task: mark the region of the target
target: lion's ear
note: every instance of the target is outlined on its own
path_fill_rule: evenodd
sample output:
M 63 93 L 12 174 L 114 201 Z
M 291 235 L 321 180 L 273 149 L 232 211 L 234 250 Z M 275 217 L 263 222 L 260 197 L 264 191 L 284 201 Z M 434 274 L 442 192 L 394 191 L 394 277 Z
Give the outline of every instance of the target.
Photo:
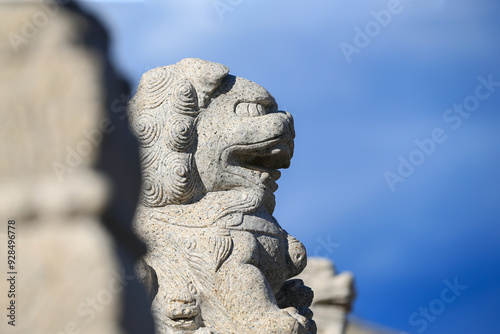
M 196 58 L 187 58 L 180 61 L 176 64 L 177 69 L 192 83 L 196 90 L 198 97 L 198 103 L 200 108 L 205 107 L 210 94 L 217 88 L 229 72 L 229 68 L 221 64 Z

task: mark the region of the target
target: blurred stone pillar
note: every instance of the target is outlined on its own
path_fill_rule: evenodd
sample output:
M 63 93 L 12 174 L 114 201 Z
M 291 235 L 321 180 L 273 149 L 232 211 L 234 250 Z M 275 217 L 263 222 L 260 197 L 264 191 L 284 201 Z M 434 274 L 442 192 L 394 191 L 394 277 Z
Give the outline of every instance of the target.
M 318 334 L 342 334 L 345 332 L 347 315 L 350 311 L 355 298 L 354 277 L 350 272 L 344 272 L 337 274 L 333 263 L 328 258 L 313 257 L 308 259 L 308 263 L 304 271 L 297 277 L 303 280 L 305 284 L 311 287 L 314 292 L 314 298 L 311 306 L 317 326 Z
M 126 106 L 129 96 L 129 86 L 114 70 L 109 61 L 107 32 L 94 18 L 85 13 L 74 2 L 46 0 L 36 1 L 1 1 L 0 6 L 0 268 L 2 276 L 0 287 L 0 333 L 54 334 L 67 333 L 154 333 L 154 328 L 145 291 L 134 276 L 133 264 L 145 251 L 144 245 L 136 239 L 130 228 L 139 193 L 140 175 L 137 145 L 127 126 Z M 9 309 L 13 299 L 15 307 L 15 326 L 9 325 Z M 15 252 L 14 266 L 8 268 L 8 250 Z M 15 298 L 6 293 L 10 290 L 13 276 L 15 285 Z M 7 234 L 9 219 L 16 235 Z

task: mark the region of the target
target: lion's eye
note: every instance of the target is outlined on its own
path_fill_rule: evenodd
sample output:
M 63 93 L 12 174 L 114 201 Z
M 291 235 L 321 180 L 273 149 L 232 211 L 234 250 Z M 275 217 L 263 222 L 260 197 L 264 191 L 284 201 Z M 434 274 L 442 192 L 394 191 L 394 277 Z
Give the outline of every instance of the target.
M 256 103 L 239 103 L 236 107 L 235 112 L 238 116 L 247 117 L 252 117 L 261 116 L 266 114 L 266 109 L 263 105 Z

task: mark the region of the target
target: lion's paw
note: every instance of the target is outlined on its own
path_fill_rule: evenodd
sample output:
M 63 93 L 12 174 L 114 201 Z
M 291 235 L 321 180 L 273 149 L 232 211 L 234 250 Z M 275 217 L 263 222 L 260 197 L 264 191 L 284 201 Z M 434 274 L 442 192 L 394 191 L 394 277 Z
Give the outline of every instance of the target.
M 292 329 L 286 333 L 301 334 L 316 334 L 316 326 L 315 322 L 311 319 L 306 318 L 305 316 L 301 315 L 297 309 L 293 307 L 289 307 L 281 310 L 285 315 L 287 323 L 293 325 L 291 326 Z M 290 328 L 290 327 L 286 326 L 286 328 Z

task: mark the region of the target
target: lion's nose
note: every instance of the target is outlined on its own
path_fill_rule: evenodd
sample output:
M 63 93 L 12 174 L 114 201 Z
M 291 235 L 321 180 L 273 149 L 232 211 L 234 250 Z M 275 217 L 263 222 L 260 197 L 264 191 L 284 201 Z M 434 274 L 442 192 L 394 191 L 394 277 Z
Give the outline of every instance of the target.
M 272 112 L 269 114 L 277 114 L 281 116 L 282 118 L 283 124 L 285 124 L 285 128 L 284 129 L 286 132 L 286 134 L 289 134 L 293 140 L 295 137 L 295 133 L 293 116 L 288 112 L 279 110 L 277 111 Z
M 293 116 L 288 112 L 286 111 L 280 111 L 278 112 L 282 113 L 285 118 L 286 118 L 286 122 L 288 126 L 289 133 L 293 139 L 294 137 L 295 139 L 295 133 Z

